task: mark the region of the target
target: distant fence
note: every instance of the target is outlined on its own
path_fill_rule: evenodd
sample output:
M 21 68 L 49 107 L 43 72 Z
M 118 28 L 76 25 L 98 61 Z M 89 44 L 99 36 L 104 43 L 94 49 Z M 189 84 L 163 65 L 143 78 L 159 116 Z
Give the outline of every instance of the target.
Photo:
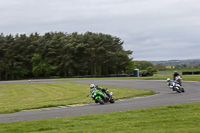
M 200 73 L 200 71 L 197 71 L 193 72 L 182 72 L 182 75 L 199 75 Z
M 151 72 L 141 72 L 139 73 L 140 77 L 149 76 L 153 76 L 153 73 Z

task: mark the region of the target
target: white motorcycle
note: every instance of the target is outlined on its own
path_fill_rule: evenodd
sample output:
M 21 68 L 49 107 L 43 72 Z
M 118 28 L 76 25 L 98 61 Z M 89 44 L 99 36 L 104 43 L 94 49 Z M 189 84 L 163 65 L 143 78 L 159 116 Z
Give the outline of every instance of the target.
M 180 81 L 174 80 L 176 81 L 171 81 L 171 80 L 169 77 L 167 80 L 167 83 L 170 89 L 174 90 L 172 91 L 177 91 L 178 93 L 185 92 L 184 88 L 180 85 L 180 83 L 181 79 Z M 177 77 L 177 79 L 178 79 L 178 78 Z

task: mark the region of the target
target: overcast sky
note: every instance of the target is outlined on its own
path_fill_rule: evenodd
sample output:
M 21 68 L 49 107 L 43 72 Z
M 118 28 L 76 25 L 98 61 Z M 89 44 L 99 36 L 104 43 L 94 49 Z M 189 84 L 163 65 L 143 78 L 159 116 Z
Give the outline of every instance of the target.
M 0 0 L 0 32 L 5 35 L 10 34 L 25 34 L 29 35 L 31 33 L 37 32 L 42 35 L 47 32 L 56 31 L 60 31 L 70 33 L 76 32 L 80 33 L 84 33 L 88 31 L 99 33 L 110 34 L 110 35 L 119 37 L 124 42 L 123 46 L 125 50 L 132 50 L 134 60 L 161 60 L 184 59 L 200 58 L 200 0 Z

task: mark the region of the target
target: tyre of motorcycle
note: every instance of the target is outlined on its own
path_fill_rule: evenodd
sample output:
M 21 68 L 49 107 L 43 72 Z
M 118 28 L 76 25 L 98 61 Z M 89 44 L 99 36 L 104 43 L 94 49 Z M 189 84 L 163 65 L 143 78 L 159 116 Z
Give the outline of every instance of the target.
M 179 87 L 176 87 L 176 91 L 179 93 L 181 93 L 181 91 Z
M 102 105 L 104 104 L 104 101 L 100 98 L 96 99 L 98 102 L 99 103 Z
M 113 99 L 114 98 L 110 99 L 110 101 L 108 102 L 113 103 L 116 101 Z
M 181 92 L 185 92 L 184 88 L 181 87 Z
M 98 100 L 96 98 L 95 103 L 98 103 Z

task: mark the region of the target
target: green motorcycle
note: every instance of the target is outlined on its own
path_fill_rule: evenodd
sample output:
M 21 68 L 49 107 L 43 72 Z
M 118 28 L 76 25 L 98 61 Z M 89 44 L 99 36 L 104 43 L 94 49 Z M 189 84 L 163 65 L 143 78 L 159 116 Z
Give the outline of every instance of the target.
M 109 95 L 109 91 L 106 89 L 96 89 L 96 88 L 92 91 L 91 96 L 91 97 L 94 101 L 95 99 L 95 103 L 100 103 L 101 105 L 107 102 L 114 103 L 115 101 L 113 97 L 112 98 L 113 93 L 111 92 Z

